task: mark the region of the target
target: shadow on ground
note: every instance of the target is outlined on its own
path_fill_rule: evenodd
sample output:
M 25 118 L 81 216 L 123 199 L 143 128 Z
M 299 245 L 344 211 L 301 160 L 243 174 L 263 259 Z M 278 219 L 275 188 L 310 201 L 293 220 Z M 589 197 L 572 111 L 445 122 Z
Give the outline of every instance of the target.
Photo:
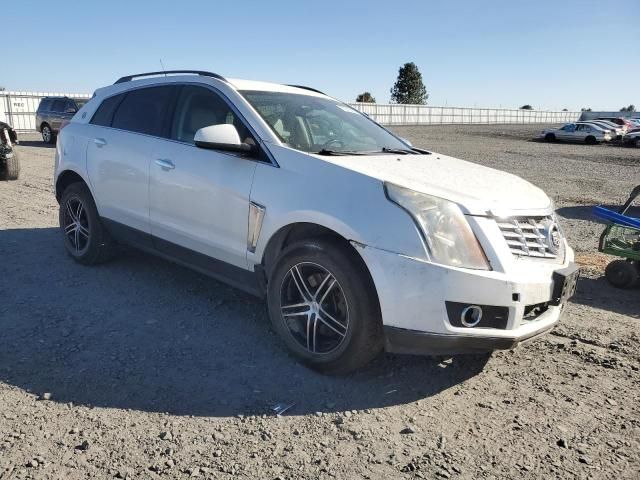
M 23 147 L 30 147 L 51 148 L 55 148 L 55 143 L 53 144 L 49 144 L 41 140 L 20 140 L 18 146 Z
M 579 281 L 576 295 L 572 298 L 572 302 L 628 316 L 636 319 L 640 319 L 640 286 L 628 289 L 618 289 L 610 285 L 603 275 L 595 278 L 583 276 Z
M 295 403 L 291 415 L 372 408 L 408 403 L 435 394 L 482 372 L 488 356 L 460 357 L 446 364 L 434 358 L 383 355 L 362 371 L 346 377 L 326 377 L 304 368 L 288 355 L 278 338 L 270 331 L 264 303 L 206 277 L 145 254 L 128 251 L 111 263 L 97 267 L 84 267 L 74 263 L 64 252 L 57 228 L 0 230 L 0 250 L 4 259 L 0 265 L 0 289 L 4 297 L 0 307 L 0 380 L 36 394 L 51 393 L 53 401 L 99 407 L 122 408 L 187 415 L 223 416 L 264 413 L 277 402 Z

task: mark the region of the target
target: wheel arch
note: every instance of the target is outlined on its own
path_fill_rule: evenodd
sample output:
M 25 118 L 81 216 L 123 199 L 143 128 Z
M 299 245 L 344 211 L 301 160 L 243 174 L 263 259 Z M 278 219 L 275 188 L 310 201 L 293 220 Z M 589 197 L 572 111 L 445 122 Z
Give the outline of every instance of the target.
M 80 174 L 73 170 L 68 169 L 61 172 L 58 176 L 56 180 L 55 187 L 55 193 L 56 199 L 59 203 L 62 197 L 63 192 L 67 187 L 73 183 L 80 182 L 84 183 L 91 193 L 91 190 L 89 184 Z
M 260 260 L 260 267 L 264 270 L 265 280 L 268 280 L 276 264 L 278 258 L 282 251 L 290 245 L 297 242 L 308 239 L 328 238 L 338 242 L 343 248 L 349 252 L 354 260 L 360 264 L 366 274 L 377 299 L 379 309 L 379 300 L 376 285 L 371 272 L 363 257 L 358 250 L 359 242 L 353 240 L 333 229 L 320 224 L 306 221 L 290 223 L 281 227 L 270 236 L 262 253 Z

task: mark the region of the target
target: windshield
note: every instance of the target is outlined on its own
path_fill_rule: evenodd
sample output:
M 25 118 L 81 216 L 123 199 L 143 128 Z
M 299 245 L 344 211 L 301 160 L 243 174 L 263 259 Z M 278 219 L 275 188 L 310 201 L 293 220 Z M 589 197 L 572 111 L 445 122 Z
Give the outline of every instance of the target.
M 302 151 L 314 153 L 357 153 L 361 154 L 376 153 L 393 149 L 411 151 L 410 147 L 362 114 L 346 105 L 328 98 L 297 94 L 263 91 L 242 91 L 241 93 L 258 112 L 281 141 L 291 147 Z

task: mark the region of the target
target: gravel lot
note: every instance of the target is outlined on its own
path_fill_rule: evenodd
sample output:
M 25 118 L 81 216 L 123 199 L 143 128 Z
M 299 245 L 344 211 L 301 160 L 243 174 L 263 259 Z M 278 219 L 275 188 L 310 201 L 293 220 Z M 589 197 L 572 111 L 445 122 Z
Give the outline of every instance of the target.
M 585 267 L 578 293 L 555 332 L 511 352 L 496 352 L 491 358 L 471 356 L 450 359 L 384 355 L 362 372 L 339 378 L 321 376 L 297 364 L 270 330 L 263 303 L 197 273 L 131 250 L 107 265 L 93 268 L 79 266 L 65 255 L 57 229 L 57 207 L 52 190 L 53 148 L 44 146 L 35 136 L 23 135 L 21 180 L 0 185 L 0 479 L 163 478 L 357 479 L 406 478 L 640 478 L 640 290 L 616 291 L 600 276 L 607 259 L 595 251 L 601 226 L 590 221 L 589 208 L 594 203 L 619 205 L 640 178 L 640 149 L 543 143 L 530 140 L 543 126 L 454 126 L 397 128 L 398 132 L 419 146 L 516 173 L 545 189 L 555 199 L 565 230 Z M 270 408 L 278 403 L 295 404 L 280 418 Z

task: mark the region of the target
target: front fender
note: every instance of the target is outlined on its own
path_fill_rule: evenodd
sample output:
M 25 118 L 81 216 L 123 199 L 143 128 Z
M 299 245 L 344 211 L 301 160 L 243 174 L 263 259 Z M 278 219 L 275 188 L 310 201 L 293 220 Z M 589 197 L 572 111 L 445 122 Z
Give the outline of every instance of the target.
M 261 263 L 268 241 L 282 228 L 297 223 L 311 223 L 331 230 L 350 241 L 417 258 L 425 258 L 425 252 L 419 234 L 413 221 L 407 213 L 386 198 L 382 182 L 368 176 L 284 147 L 275 147 L 280 168 L 264 164 L 257 165 L 250 200 L 266 208 L 255 252 L 247 254 L 249 266 Z

